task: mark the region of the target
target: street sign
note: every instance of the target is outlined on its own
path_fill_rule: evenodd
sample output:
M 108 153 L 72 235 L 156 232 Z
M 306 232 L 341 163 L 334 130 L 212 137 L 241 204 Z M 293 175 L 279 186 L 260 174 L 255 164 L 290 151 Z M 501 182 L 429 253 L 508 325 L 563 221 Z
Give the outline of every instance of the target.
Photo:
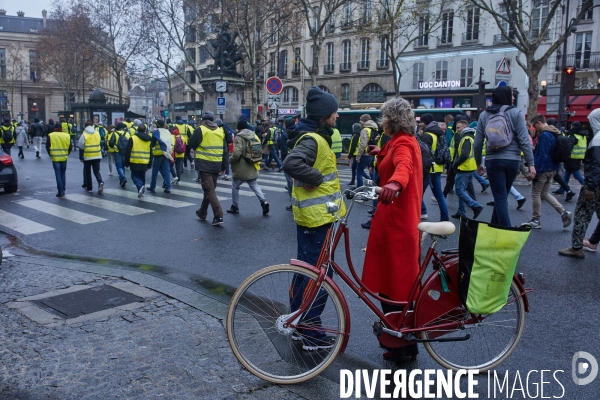
M 162 110 L 162 116 L 164 117 L 168 117 L 169 113 L 169 111 L 165 109 L 166 110 Z
M 496 73 L 499 74 L 511 74 L 511 71 L 510 66 L 508 61 L 505 56 L 499 64 L 496 70 Z
M 267 79 L 266 84 L 266 88 L 267 92 L 273 95 L 278 95 L 276 94 L 282 93 L 281 92 L 283 88 L 283 84 L 281 80 L 277 77 L 274 76 Z
M 546 115 L 557 115 L 559 111 L 560 96 L 561 84 L 548 84 L 546 87 L 546 102 L 547 100 L 546 109 Z
M 280 96 L 271 94 L 269 95 L 268 96 L 268 108 L 271 109 L 277 109 L 279 108 L 280 100 Z
M 226 105 L 226 98 L 222 97 L 218 97 L 217 100 L 217 114 L 223 114 L 225 113 Z

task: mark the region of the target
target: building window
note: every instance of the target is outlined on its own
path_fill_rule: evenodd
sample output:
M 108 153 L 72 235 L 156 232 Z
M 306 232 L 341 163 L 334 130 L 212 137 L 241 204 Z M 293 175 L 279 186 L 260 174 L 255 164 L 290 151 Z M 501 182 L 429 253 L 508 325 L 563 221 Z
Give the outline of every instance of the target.
M 292 104 L 298 104 L 299 100 L 299 92 L 297 88 L 293 87 L 292 89 L 292 93 L 291 100 Z
M 371 20 L 371 0 L 363 0 L 361 21 L 364 25 L 365 24 L 369 23 Z
M 195 43 L 196 41 L 196 30 L 195 26 L 191 25 L 189 25 L 185 27 L 185 42 L 188 43 Z
M 188 82 L 191 83 L 196 83 L 196 75 L 194 71 L 189 71 L 187 72 L 188 78 Z
M 534 9 L 532 11 L 532 34 L 533 38 L 539 37 L 542 28 L 546 21 L 548 15 L 549 9 L 549 0 L 533 0 Z
M 385 101 L 385 95 L 382 87 L 375 83 L 371 83 L 362 88 L 362 91 L 357 92 L 357 103 L 379 103 Z
M 322 90 L 326 92 L 327 93 L 331 93 L 329 89 L 326 86 L 322 85 L 317 86 Z
M 196 93 L 192 92 L 190 92 L 190 102 L 195 102 L 196 100 Z
M 504 4 L 500 4 L 500 11 L 502 15 L 503 20 L 502 23 L 503 30 L 508 33 L 508 34 L 510 38 L 514 38 L 514 33 L 513 24 L 508 23 L 509 17 L 508 12 L 506 7 Z M 501 40 L 503 41 L 507 40 L 505 39 L 507 38 L 501 38 L 505 40 Z
M 389 19 L 390 17 L 391 12 L 390 5 L 390 0 L 381 0 L 381 4 L 380 19 L 384 21 Z
M 477 7 L 473 8 L 467 9 L 467 19 L 466 23 L 467 27 L 465 34 L 465 41 L 475 41 L 479 39 L 479 27 L 480 9 Z
M 326 32 L 333 32 L 335 29 L 335 23 L 337 15 L 336 14 L 338 13 L 332 13 L 329 18 L 326 27 Z
M 579 13 L 581 9 L 586 7 L 589 5 L 590 7 L 585 13 L 582 19 L 582 20 L 586 21 L 590 21 L 593 20 L 593 13 L 594 9 L 593 4 L 593 0 L 582 0 L 580 1 L 581 5 L 580 5 L 577 10 L 577 14 Z
M 448 43 L 452 43 L 453 29 L 453 25 L 454 11 L 447 11 L 442 14 L 441 29 L 441 34 L 440 41 L 444 44 Z
M 282 103 L 287 104 L 290 102 L 290 88 L 288 87 L 289 88 L 284 88 L 282 94 Z
M 345 63 L 350 64 L 351 56 L 351 41 L 349 40 L 347 40 L 343 42 L 343 57 L 342 62 Z
M 388 38 L 385 36 L 381 38 L 380 43 L 380 47 L 379 64 L 383 65 L 387 65 L 388 55 L 387 57 Z
M 299 96 L 298 89 L 294 87 L 287 87 L 283 89 L 282 96 L 282 103 L 286 105 L 295 104 L 297 104 Z
M 473 80 L 473 71 L 474 59 L 470 58 L 466 59 L 462 59 L 461 62 L 460 83 L 460 87 L 468 87 L 472 84 Z
M 206 48 L 206 47 L 203 46 L 199 48 L 199 63 L 204 63 L 211 58 L 210 54 Z
M 418 89 L 418 84 L 424 80 L 424 63 L 415 63 L 413 66 L 413 77 L 412 88 L 414 89 Z
M 436 64 L 436 73 L 435 78 L 437 82 L 443 81 L 447 81 L 448 71 L 448 61 L 437 61 Z
M 269 62 L 269 71 L 271 76 L 275 75 L 276 71 L 276 54 L 275 52 L 271 52 L 269 57 L 270 61 Z
M 325 71 L 332 72 L 333 72 L 334 68 L 334 46 L 333 42 L 330 42 L 326 44 L 326 60 Z
M 313 17 L 312 22 L 313 20 L 312 27 L 312 32 L 313 34 L 317 32 L 319 20 L 320 8 L 318 7 L 314 7 L 313 10 Z
M 350 85 L 347 83 L 341 85 L 341 100 L 344 100 L 349 101 L 350 99 Z
M 0 48 L 0 77 L 1 79 L 5 79 L 6 77 L 6 52 L 5 48 Z
M 592 35 L 591 31 L 586 33 L 579 33 L 576 35 L 575 46 L 575 67 L 578 69 L 584 68 L 583 69 L 590 67 L 590 62 L 592 43 Z
M 300 61 L 301 49 L 299 48 L 295 48 L 294 53 L 294 63 L 292 73 L 295 74 L 299 74 L 300 72 L 301 63 Z
M 345 5 L 343 9 L 343 14 L 342 27 L 348 27 L 352 25 L 352 8 L 353 6 L 351 1 L 348 1 Z
M 428 45 L 429 23 L 429 17 L 427 16 L 421 16 L 420 18 L 419 16 L 418 33 L 418 38 L 416 41 L 416 45 L 419 47 L 427 47 Z
M 196 62 L 196 48 L 187 48 L 186 51 L 188 58 L 188 60 L 187 61 L 193 64 L 197 63 Z
M 283 64 L 283 66 L 279 66 L 278 72 L 282 71 L 283 77 L 285 77 L 287 76 L 287 72 L 288 56 L 287 50 L 282 50 L 280 54 L 279 62 L 280 60 Z
M 271 19 L 271 33 L 269 38 L 269 42 L 271 43 L 275 43 L 277 40 L 277 26 L 276 21 L 275 19 Z
M 39 57 L 37 51 L 33 50 L 29 50 L 29 58 L 30 80 L 34 82 L 35 82 L 39 81 L 41 77 L 41 73 Z
M 369 68 L 370 48 L 370 39 L 364 38 L 365 39 L 361 39 L 361 56 L 360 63 L 359 65 L 361 69 L 367 69 Z

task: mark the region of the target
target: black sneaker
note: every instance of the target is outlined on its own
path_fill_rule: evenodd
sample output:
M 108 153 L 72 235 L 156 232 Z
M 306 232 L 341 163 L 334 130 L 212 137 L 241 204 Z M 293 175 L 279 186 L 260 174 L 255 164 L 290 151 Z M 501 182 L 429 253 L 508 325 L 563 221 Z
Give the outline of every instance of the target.
M 479 216 L 483 209 L 483 206 L 481 206 L 473 208 L 473 214 L 474 212 L 473 219 L 477 219 L 478 215 Z
M 234 214 L 238 214 L 239 212 L 239 208 L 236 206 L 233 205 L 229 208 L 231 209 L 226 210 L 227 213 Z
M 155 193 L 155 189 L 153 189 L 149 187 L 147 187 L 147 191 L 151 193 Z
M 269 203 L 265 201 L 261 203 L 261 206 L 263 211 L 263 215 L 267 215 L 269 212 Z
M 223 218 L 221 217 L 215 217 L 213 220 L 212 225 L 215 226 L 221 226 L 223 223 Z
M 166 189 L 165 188 L 164 193 L 169 194 L 171 194 L 171 190 Z
M 365 223 L 362 223 L 361 226 L 362 228 L 369 229 L 371 228 L 371 219 Z
M 489 184 L 484 184 L 486 185 L 482 185 L 482 188 L 481 193 L 485 193 L 486 191 L 490 186 Z
M 315 338 L 307 337 L 302 338 L 303 345 L 302 348 L 308 351 L 316 351 L 321 350 L 328 349 L 332 348 L 335 344 L 335 338 L 327 336 L 326 338 L 320 339 Z
M 524 198 L 521 198 L 523 199 L 517 200 L 518 205 L 517 208 L 519 210 L 520 210 L 526 201 L 528 199 Z
M 459 218 L 463 215 L 457 213 L 452 215 L 451 216 L 451 217 L 457 219 L 461 219 Z
M 575 194 L 571 189 L 567 194 L 565 198 L 565 201 L 571 201 L 575 195 Z
M 200 210 L 196 210 L 196 212 L 195 212 L 197 216 L 198 216 L 201 221 L 205 221 L 207 217 L 206 215 L 202 215 L 200 212 Z
M 121 188 L 125 188 L 125 186 L 127 182 L 127 180 L 125 180 L 120 183 Z

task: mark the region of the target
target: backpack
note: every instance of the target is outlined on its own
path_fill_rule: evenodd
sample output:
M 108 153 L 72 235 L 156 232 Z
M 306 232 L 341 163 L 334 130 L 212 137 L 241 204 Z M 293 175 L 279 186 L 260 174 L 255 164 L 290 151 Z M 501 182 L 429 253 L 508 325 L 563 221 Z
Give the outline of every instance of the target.
M 441 135 L 437 137 L 437 144 L 435 152 L 433 154 L 433 159 L 436 164 L 443 165 L 451 162 L 450 152 L 446 140 L 445 135 Z
M 263 154 L 262 149 L 262 145 L 260 141 L 255 134 L 250 140 L 243 138 L 242 139 L 246 140 L 246 147 L 243 156 L 247 163 L 253 164 L 261 161 Z
M 174 151 L 177 153 L 182 154 L 180 153 L 185 153 L 185 146 L 183 141 L 181 137 L 181 135 L 177 135 L 176 137 L 175 135 L 175 140 Z
M 420 135 L 416 135 L 418 144 L 419 144 L 421 150 L 423 173 L 428 172 L 431 168 L 434 162 L 432 153 L 428 145 L 421 140 L 421 136 Z
M 376 136 L 377 138 L 378 133 L 377 129 L 373 128 L 368 128 L 370 131 L 368 143 L 368 145 L 375 145 L 379 144 L 377 142 Z
M 99 128 L 99 133 L 101 138 L 104 138 L 106 134 L 106 130 L 102 127 Z
M 5 130 L 3 126 L 2 131 L 2 138 L 4 142 L 4 143 L 8 144 L 8 143 L 12 142 L 13 138 L 13 129 L 12 127 L 8 129 Z
M 507 146 L 512 142 L 514 134 L 509 120 L 506 115 L 505 111 L 510 106 L 503 105 L 497 113 L 491 115 L 486 124 L 484 131 L 486 142 L 486 150 L 492 150 L 502 148 Z
M 112 149 L 114 149 L 116 144 L 116 135 L 118 135 L 114 132 L 113 132 L 109 139 L 108 143 L 108 147 Z
M 275 128 L 272 132 L 272 140 L 275 146 L 278 146 L 280 142 L 282 132 L 280 128 Z
M 119 153 L 123 156 L 125 156 L 128 145 L 129 140 L 127 137 L 126 133 L 122 133 L 124 134 L 118 134 L 117 147 L 119 151 Z
M 554 163 L 559 164 L 557 163 L 565 162 L 569 161 L 574 145 L 574 141 L 571 136 L 557 135 L 555 145 L 551 152 L 551 157 Z

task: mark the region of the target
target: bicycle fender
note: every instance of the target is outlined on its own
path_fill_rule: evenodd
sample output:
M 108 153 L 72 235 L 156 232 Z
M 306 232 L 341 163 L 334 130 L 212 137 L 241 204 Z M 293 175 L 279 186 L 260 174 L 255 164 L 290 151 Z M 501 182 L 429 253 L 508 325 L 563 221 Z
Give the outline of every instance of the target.
M 513 275 L 513 282 L 515 283 L 519 290 L 524 302 L 524 308 L 526 312 L 529 312 L 530 308 L 529 307 L 529 303 L 527 293 L 531 291 L 533 291 L 533 289 L 531 289 L 527 290 L 518 278 L 517 275 Z
M 340 300 L 346 317 L 345 320 L 344 333 L 345 331 L 343 342 L 339 352 L 339 356 L 343 354 L 347 345 L 349 339 L 351 322 L 349 309 L 346 301 L 344 296 L 336 283 L 330 277 L 326 276 L 325 279 L 328 284 L 330 284 L 336 294 Z M 310 270 L 318 275 L 319 273 L 319 269 L 312 265 L 303 261 L 295 259 L 291 259 L 290 264 L 295 266 L 299 266 Z

